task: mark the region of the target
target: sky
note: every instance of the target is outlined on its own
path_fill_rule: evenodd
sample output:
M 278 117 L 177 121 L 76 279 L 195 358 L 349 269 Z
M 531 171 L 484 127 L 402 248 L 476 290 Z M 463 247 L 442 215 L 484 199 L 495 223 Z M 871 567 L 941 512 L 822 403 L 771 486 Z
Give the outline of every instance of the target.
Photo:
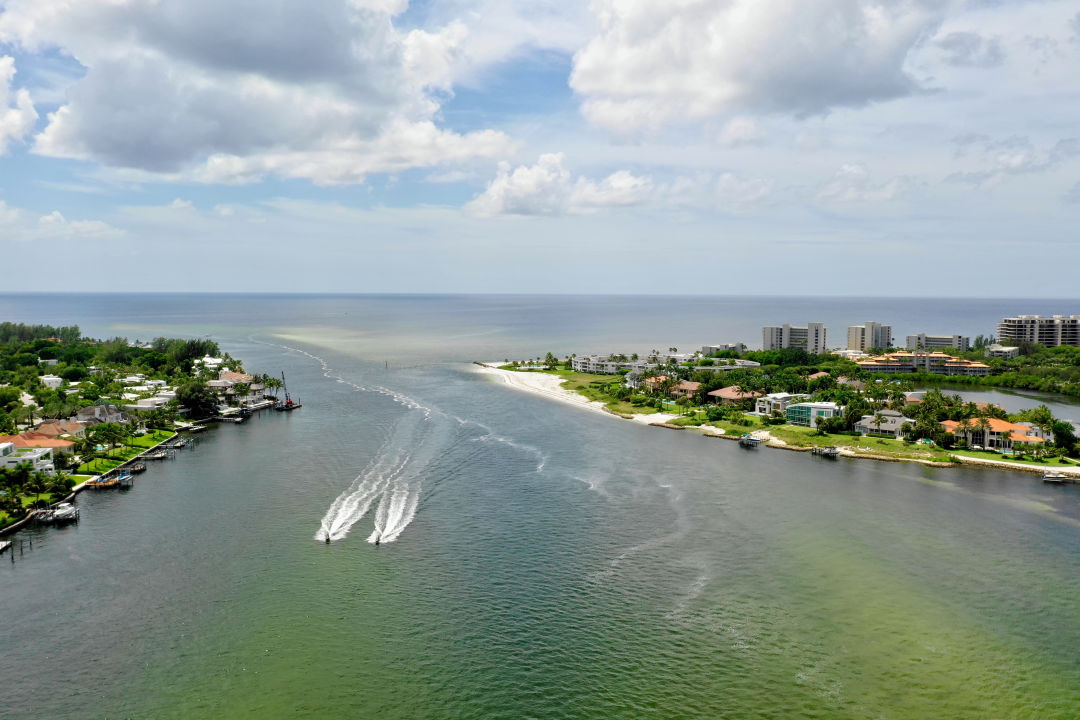
M 0 0 L 0 288 L 11 291 L 463 292 L 1080 297 L 1080 4 L 1073 0 L 419 0 Z

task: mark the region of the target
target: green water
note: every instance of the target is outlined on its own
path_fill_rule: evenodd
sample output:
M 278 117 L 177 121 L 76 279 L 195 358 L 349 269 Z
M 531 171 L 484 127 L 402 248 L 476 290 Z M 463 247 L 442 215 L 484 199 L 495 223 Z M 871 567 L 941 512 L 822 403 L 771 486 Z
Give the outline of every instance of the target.
M 472 373 L 467 364 L 439 362 L 441 341 L 413 364 L 389 371 L 379 359 L 400 342 L 389 328 L 366 334 L 343 327 L 349 342 L 280 340 L 271 329 L 254 327 L 221 338 L 251 368 L 285 371 L 304 408 L 214 430 L 174 460 L 151 467 L 130 492 L 82 494 L 79 525 L 22 533 L 35 546 L 14 559 L 0 555 L 2 718 L 370 718 L 1077 718 L 1080 711 L 1080 493 L 1021 474 L 817 458 L 640 426 L 524 395 Z M 367 539 L 394 526 L 400 532 L 377 547 Z M 330 546 L 317 539 L 328 524 L 338 529 Z M 465 329 L 450 323 L 444 335 L 465 336 Z

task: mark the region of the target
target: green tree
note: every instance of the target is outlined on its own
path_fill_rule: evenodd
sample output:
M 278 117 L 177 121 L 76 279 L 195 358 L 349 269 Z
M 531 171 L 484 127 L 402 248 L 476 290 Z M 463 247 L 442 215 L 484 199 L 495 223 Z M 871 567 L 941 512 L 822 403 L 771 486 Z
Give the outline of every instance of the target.
M 218 400 L 212 389 L 207 386 L 205 382 L 197 381 L 191 381 L 180 386 L 176 392 L 176 399 L 180 406 L 188 408 L 188 417 L 199 419 L 213 416 L 217 414 Z

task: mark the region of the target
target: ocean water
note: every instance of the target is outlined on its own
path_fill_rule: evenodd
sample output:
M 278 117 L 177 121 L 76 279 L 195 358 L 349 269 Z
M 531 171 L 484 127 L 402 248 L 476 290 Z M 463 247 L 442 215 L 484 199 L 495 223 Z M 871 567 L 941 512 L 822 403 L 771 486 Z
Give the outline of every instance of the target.
M 1080 712 L 1080 493 L 1023 474 L 817 458 L 640 426 L 521 393 L 473 372 L 468 361 L 618 349 L 635 350 L 754 339 L 755 326 L 771 322 L 894 320 L 894 332 L 991 332 L 997 317 L 1016 312 L 1076 312 L 1064 302 L 719 298 L 104 296 L 0 296 L 2 319 L 80 325 L 91 336 L 211 335 L 253 371 L 284 372 L 304 408 L 215 429 L 174 460 L 151 467 L 128 492 L 82 493 L 79 525 L 20 533 L 34 548 L 0 559 L 0 677 L 5 678 L 0 717 L 690 718 L 1075 718 Z

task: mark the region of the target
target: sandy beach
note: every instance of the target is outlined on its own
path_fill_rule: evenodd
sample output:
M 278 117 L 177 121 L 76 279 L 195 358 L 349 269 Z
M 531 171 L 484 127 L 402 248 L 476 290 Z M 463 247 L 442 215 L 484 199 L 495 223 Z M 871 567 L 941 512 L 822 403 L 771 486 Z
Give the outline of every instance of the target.
M 523 372 L 502 370 L 494 363 L 478 363 L 474 366 L 478 372 L 494 376 L 504 383 L 517 389 L 539 395 L 555 401 L 573 405 L 589 411 L 597 412 L 613 418 L 622 418 L 605 409 L 603 403 L 589 400 L 583 396 L 562 387 L 562 381 L 558 376 L 537 372 Z M 657 413 L 653 414 L 636 414 L 631 417 L 634 421 L 644 424 L 664 423 L 679 416 L 675 414 Z

